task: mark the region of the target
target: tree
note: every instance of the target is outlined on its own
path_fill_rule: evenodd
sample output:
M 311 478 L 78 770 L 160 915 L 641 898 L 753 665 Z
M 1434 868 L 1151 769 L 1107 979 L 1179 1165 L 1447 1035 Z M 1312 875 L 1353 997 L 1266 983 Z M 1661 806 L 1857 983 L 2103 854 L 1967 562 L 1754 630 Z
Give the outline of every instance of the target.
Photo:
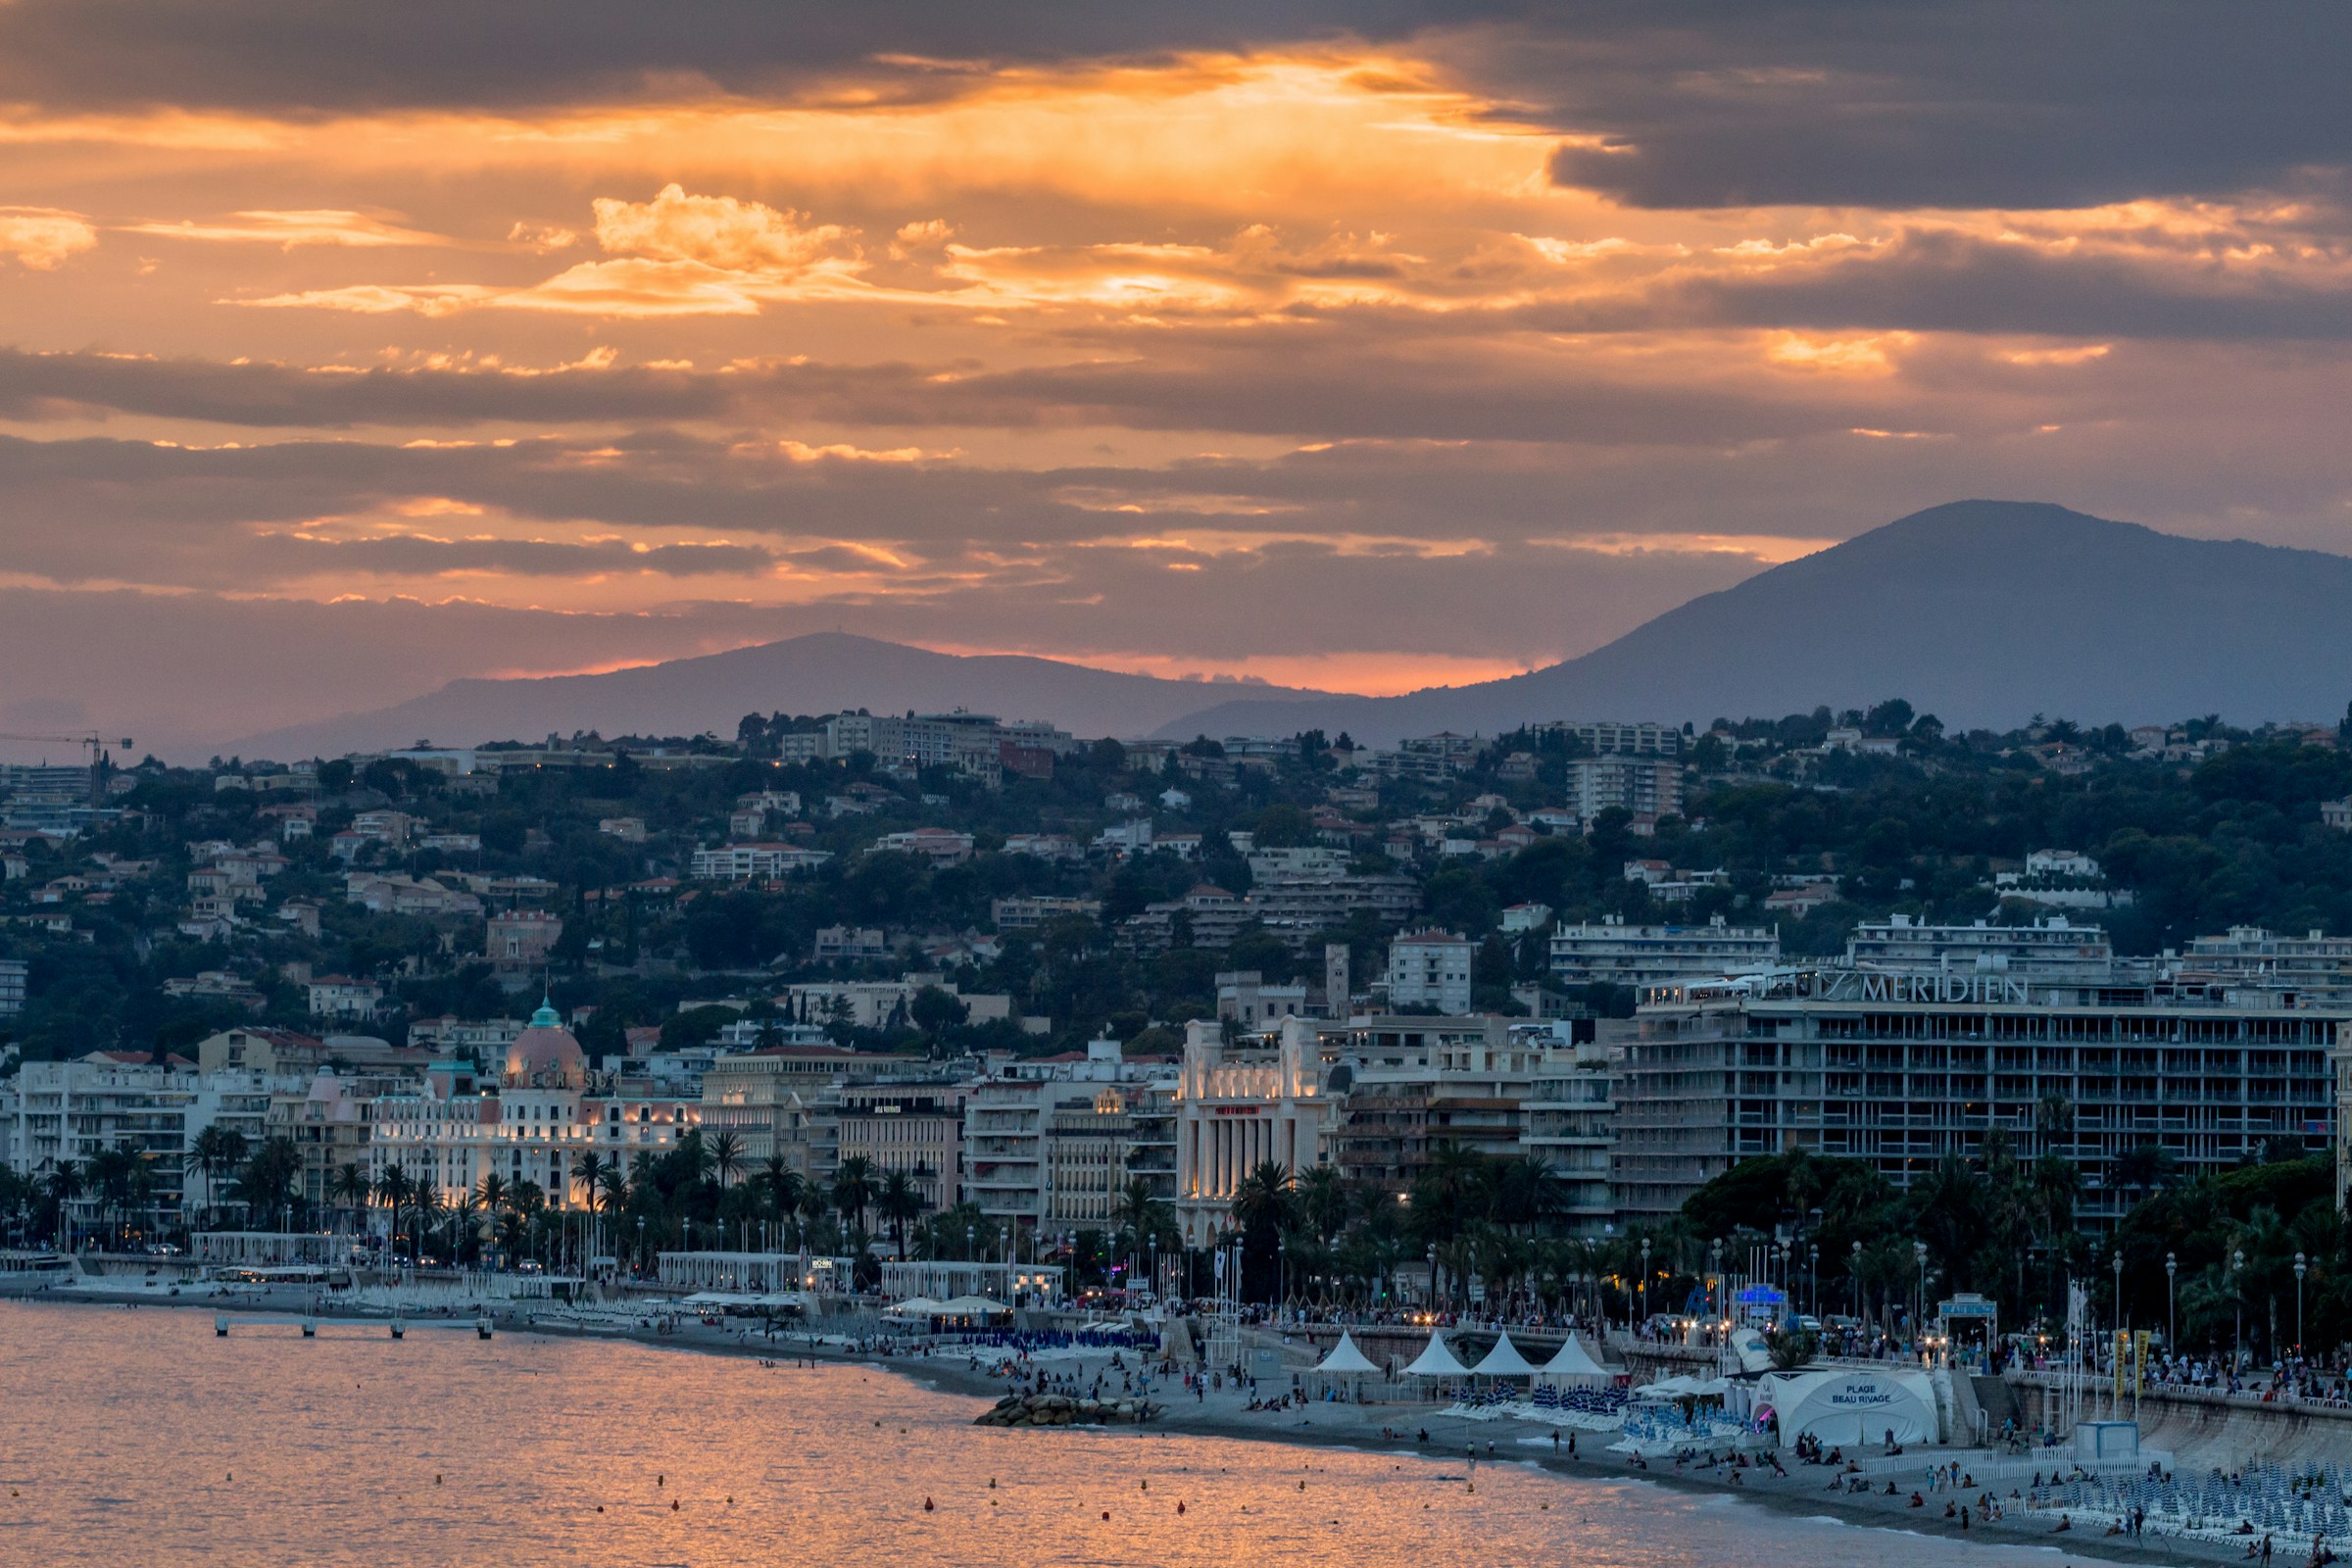
M 248 1155 L 247 1141 L 242 1133 L 216 1121 L 206 1126 L 194 1139 L 183 1158 L 186 1168 L 204 1181 L 207 1214 L 216 1206 L 215 1194 L 219 1179 L 242 1167 Z
M 863 1229 L 865 1211 L 872 1202 L 877 1190 L 871 1161 L 863 1156 L 853 1155 L 840 1161 L 832 1187 L 832 1204 L 858 1229 Z
M 709 1143 L 711 1169 L 722 1188 L 730 1184 L 742 1167 L 743 1153 L 743 1141 L 740 1134 L 731 1129 L 721 1129 Z
M 904 1170 L 893 1169 L 886 1173 L 875 1200 L 877 1212 L 890 1229 L 896 1254 L 902 1259 L 906 1256 L 906 1226 L 918 1218 L 927 1207 L 920 1186 Z

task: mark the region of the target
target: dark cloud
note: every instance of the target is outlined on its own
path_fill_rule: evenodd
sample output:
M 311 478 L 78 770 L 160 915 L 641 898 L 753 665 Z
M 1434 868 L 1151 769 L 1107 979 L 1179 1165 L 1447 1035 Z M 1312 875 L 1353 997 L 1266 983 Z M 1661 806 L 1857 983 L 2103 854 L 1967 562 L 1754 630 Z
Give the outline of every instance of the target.
M 649 7 L 626 0 L 413 0 L 400 6 L 335 7 L 295 0 L 19 0 L 0 7 L 0 100 L 77 108 L 165 104 L 312 114 L 423 106 L 529 106 L 676 90 L 752 95 L 818 92 L 850 74 L 863 89 L 916 98 L 960 90 L 970 64 L 1024 65 L 1360 39 L 1428 53 L 1527 119 L 1579 137 L 1558 152 L 1554 177 L 1656 208 L 1799 204 L 1965 207 L 2082 205 L 2155 193 L 2217 192 L 2281 184 L 2302 169 L 2352 164 L 2352 98 L 2340 89 L 2341 61 L 2352 57 L 2352 9 L 2319 0 L 2231 7 L 2203 0 L 1595 0 L 1546 6 L 1406 0 L 1200 0 L 1181 6 L 1106 6 L 1074 0 L 981 8 L 946 0 L 854 5 L 739 0 Z
M 1361 35 L 1393 36 L 1438 18 L 1511 15 L 1519 6 L 1421 0 L 1194 0 L 1175 6 L 1104 6 L 1093 0 L 1028 0 L 1013 6 L 972 6 L 953 0 L 869 0 L 851 6 L 820 0 L 686 0 L 654 8 L 628 0 L 410 0 L 391 6 L 321 7 L 303 0 L 18 0 L 0 7 L 0 98 L 53 105 L 214 104 L 275 113 L 437 106 L 540 104 L 631 95 L 662 87 L 746 94 L 801 91 L 853 69 L 909 97 L 953 90 L 969 66 L 1037 64 Z

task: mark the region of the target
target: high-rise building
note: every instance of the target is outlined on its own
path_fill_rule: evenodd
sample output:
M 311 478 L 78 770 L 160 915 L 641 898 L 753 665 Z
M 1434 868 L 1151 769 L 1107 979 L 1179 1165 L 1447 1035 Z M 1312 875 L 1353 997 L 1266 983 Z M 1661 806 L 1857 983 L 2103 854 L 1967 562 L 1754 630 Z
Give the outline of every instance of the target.
M 2162 1151 L 2182 1180 L 2226 1170 L 2264 1154 L 2277 1140 L 2315 1152 L 2331 1144 L 2338 1114 L 2330 1056 L 2344 1013 L 2298 1005 L 2282 995 L 2117 976 L 2112 985 L 2051 983 L 1982 971 L 1896 973 L 1829 969 L 1666 989 L 1642 1010 L 1618 1079 L 1617 1202 L 1627 1222 L 1662 1219 L 1704 1183 L 1742 1158 L 1799 1149 L 1866 1161 L 1903 1188 L 1950 1154 L 1974 1157 L 1997 1130 L 2023 1160 L 2053 1153 L 2077 1163 L 2085 1181 L 2075 1212 L 2087 1228 L 2110 1227 L 2143 1196 L 2124 1155 L 2146 1145 Z

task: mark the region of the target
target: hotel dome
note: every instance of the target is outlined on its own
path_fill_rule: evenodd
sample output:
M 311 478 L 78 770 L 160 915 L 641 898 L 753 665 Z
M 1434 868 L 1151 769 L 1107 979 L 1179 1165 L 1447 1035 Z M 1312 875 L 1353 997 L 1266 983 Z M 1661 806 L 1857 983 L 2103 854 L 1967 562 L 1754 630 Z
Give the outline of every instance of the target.
M 585 1080 L 586 1055 L 574 1036 L 563 1027 L 557 1011 L 546 1001 L 533 1014 L 528 1025 L 508 1048 L 504 1071 L 505 1082 L 510 1085 L 527 1085 L 539 1082 L 576 1086 Z

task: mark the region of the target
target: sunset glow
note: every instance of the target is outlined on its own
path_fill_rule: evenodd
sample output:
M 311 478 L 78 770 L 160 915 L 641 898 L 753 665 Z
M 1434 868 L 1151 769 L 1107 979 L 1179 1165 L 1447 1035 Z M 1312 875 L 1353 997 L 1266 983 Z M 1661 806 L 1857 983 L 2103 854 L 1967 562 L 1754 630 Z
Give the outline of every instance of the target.
M 1950 495 L 2034 493 L 2189 531 L 2327 543 L 2344 515 L 2340 443 L 2303 440 L 2338 372 L 2337 333 L 2270 346 L 2333 311 L 2352 278 L 2338 178 L 2302 158 L 2207 176 L 2117 155 L 2061 188 L 2026 171 L 1899 170 L 1794 153 L 1754 176 L 1713 115 L 1726 103 L 1795 148 L 1866 79 L 1883 115 L 1925 114 L 1945 90 L 1847 35 L 1653 33 L 1629 21 L 1583 39 L 1521 24 L 1192 39 L 929 51 L 888 25 L 758 75 L 685 31 L 673 63 L 600 61 L 571 77 L 311 78 L 298 36 L 179 90 L 86 80 L 72 61 L 1 82 L 0 443 L 15 510 L 11 580 L 69 598 L 107 586 L 260 601 L 464 603 L 541 614 L 555 669 L 578 662 L 562 614 L 651 612 L 695 644 L 835 624 L 942 648 L 1016 648 L 1131 668 L 1269 673 L 1363 692 L 1493 674 L 1582 653 L 1685 599 Z M 0 14 L 0 50 L 50 6 Z

